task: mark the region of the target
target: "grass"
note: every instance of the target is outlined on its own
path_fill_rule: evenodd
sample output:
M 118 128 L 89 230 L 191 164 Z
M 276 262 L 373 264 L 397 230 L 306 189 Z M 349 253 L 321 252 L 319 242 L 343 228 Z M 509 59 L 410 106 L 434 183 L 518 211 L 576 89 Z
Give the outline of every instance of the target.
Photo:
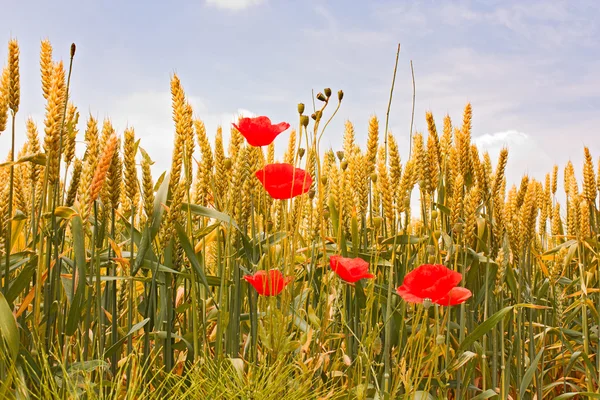
M 201 120 L 195 119 L 178 76 L 171 80 L 175 134 L 171 168 L 159 177 L 151 177 L 152 160 L 132 127 L 118 136 L 108 119 L 101 124 L 89 115 L 84 124 L 68 97 L 75 47 L 68 68 L 53 60 L 50 42 L 42 42 L 42 90 L 47 101 L 43 130 L 30 120 L 24 133 L 14 128 L 19 102 L 18 43 L 11 40 L 0 95 L 0 129 L 12 128 L 13 146 L 0 171 L 0 221 L 1 245 L 0 344 L 0 397 L 12 399 L 39 398 L 83 398 L 398 399 L 524 399 L 597 397 L 600 389 L 599 326 L 599 179 L 587 147 L 581 181 L 569 162 L 561 180 L 556 166 L 541 183 L 525 175 L 517 186 L 505 180 L 509 151 L 504 149 L 495 165 L 471 143 L 471 105 L 467 105 L 460 125 L 446 115 L 439 135 L 433 114 L 426 113 L 427 132 L 413 134 L 411 156 L 402 164 L 394 135 L 379 132 L 379 121 L 373 116 L 365 149 L 355 142 L 353 125 L 347 121 L 342 150 L 321 152 L 319 141 L 344 99 L 327 89 L 315 96 L 316 109 L 309 117 L 300 104 L 297 125 L 290 133 L 284 161 L 306 170 L 314 178 L 309 192 L 290 200 L 273 200 L 253 174 L 275 159 L 273 146 L 251 148 L 234 128 L 226 152 L 220 127 L 212 144 Z M 474 294 L 467 302 L 451 307 L 405 303 L 395 290 L 408 272 L 423 264 L 443 264 L 463 275 L 461 284 Z M 242 277 L 248 273 L 275 268 L 295 279 L 278 296 L 262 297 Z M 348 284 L 329 269 L 329 256 L 337 254 L 365 259 L 376 278 Z M 14 147 L 14 135 L 27 135 L 27 142 L 19 152 Z M 74 155 L 75 140 L 86 141 L 84 157 Z M 565 203 L 557 202 L 558 186 L 565 192 Z M 418 192 L 419 203 L 410 200 Z

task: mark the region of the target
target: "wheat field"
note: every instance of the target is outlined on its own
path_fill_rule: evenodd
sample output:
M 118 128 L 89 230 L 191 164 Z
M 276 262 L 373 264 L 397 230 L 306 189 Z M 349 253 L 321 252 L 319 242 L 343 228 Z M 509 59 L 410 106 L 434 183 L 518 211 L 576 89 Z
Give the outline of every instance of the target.
M 14 127 L 20 104 L 19 44 L 11 39 L 0 85 L 0 133 L 11 136 L 13 145 L 0 167 L 0 378 L 0 399 L 86 398 L 175 399 L 567 399 L 600 398 L 600 313 L 599 215 L 600 165 L 584 147 L 584 165 L 554 166 L 542 183 L 524 174 L 520 182 L 507 182 L 505 173 L 511 149 L 503 149 L 495 161 L 471 141 L 472 107 L 467 104 L 461 117 L 425 115 L 428 131 L 412 133 L 409 159 L 400 160 L 401 143 L 373 115 L 367 127 L 356 127 L 346 120 L 342 149 L 321 149 L 320 142 L 345 95 L 327 88 L 317 94 L 315 112 L 299 103 L 297 121 L 252 128 L 250 119 L 209 133 L 191 108 L 178 75 L 171 76 L 174 146 L 170 169 L 152 177 L 152 157 L 133 127 L 117 133 L 108 118 L 102 122 L 81 113 L 70 100 L 71 64 L 76 61 L 74 44 L 69 64 L 54 60 L 50 41 L 40 42 L 41 91 L 46 102 L 44 121 L 27 120 L 25 132 Z M 289 140 L 283 160 L 274 159 L 278 131 L 289 129 Z M 366 147 L 356 143 L 355 129 L 369 129 Z M 85 142 L 85 155 L 76 157 L 75 142 Z M 15 137 L 27 137 L 23 148 L 14 148 Z M 222 129 L 231 130 L 229 143 L 224 143 Z M 445 276 L 431 279 L 434 268 Z M 453 284 L 442 290 L 447 275 Z

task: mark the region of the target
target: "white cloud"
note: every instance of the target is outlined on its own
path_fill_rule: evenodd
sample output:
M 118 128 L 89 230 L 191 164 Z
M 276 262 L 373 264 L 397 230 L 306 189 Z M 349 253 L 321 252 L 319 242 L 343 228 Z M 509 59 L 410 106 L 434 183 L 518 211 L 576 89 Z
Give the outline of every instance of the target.
M 551 157 L 541 149 L 539 143 L 533 138 L 525 133 L 514 130 L 509 130 L 490 134 L 486 134 L 473 138 L 474 143 L 479 147 L 481 153 L 486 150 L 495 164 L 501 149 L 508 148 L 509 152 L 508 162 L 506 172 L 507 181 L 508 185 L 519 183 L 523 175 L 526 174 L 539 180 L 543 180 L 546 173 L 551 171 L 554 163 Z
M 207 5 L 219 8 L 232 10 L 233 11 L 237 11 L 245 9 L 250 7 L 259 5 L 265 2 L 265 0 L 206 0 Z

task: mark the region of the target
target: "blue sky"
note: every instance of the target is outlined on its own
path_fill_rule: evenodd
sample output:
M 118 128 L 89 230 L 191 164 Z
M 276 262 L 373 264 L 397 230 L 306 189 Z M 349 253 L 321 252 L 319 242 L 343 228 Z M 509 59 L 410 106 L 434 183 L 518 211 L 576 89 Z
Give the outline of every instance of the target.
M 600 153 L 600 48 L 600 2 L 595 0 L 565 1 L 445 1 L 423 0 L 404 1 L 246 0 L 144 1 L 33 1 L 5 2 L 0 18 L 0 60 L 6 60 L 6 43 L 10 37 L 18 38 L 21 48 L 22 104 L 16 125 L 23 139 L 26 117 L 31 116 L 42 125 L 44 106 L 40 83 L 38 54 L 40 39 L 49 38 L 55 48 L 55 58 L 68 61 L 70 42 L 78 44 L 72 82 L 72 98 L 84 117 L 89 112 L 101 119 L 109 116 L 120 133 L 129 123 L 156 162 L 156 172 L 168 168 L 174 127 L 171 118 L 169 80 L 174 71 L 179 75 L 197 116 L 205 121 L 211 135 L 219 124 L 228 125 L 237 112 L 250 112 L 297 125 L 296 103 L 311 103 L 310 93 L 326 87 L 346 92 L 342 108 L 326 134 L 325 145 L 339 147 L 346 118 L 354 122 L 358 141 L 365 143 L 369 116 L 378 115 L 383 129 L 397 43 L 402 45 L 389 127 L 407 155 L 412 96 L 410 60 L 414 62 L 416 82 L 415 130 L 426 130 L 424 112 L 431 109 L 440 125 L 446 112 L 459 124 L 465 103 L 470 100 L 474 109 L 473 138 L 495 158 L 501 146 L 509 145 L 509 177 L 516 181 L 525 171 L 541 179 L 554 163 L 564 164 L 570 158 L 580 172 L 584 144 L 589 146 L 596 158 Z M 10 145 L 8 133 L 0 136 L 0 154 L 6 154 Z M 277 142 L 280 149 L 285 147 L 289 133 L 284 133 Z

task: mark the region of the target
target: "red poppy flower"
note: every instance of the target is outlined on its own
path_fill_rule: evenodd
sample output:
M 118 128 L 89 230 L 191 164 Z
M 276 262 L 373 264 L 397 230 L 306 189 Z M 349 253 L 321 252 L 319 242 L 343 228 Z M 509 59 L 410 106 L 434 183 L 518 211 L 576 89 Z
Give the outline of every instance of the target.
M 289 128 L 290 124 L 286 122 L 282 122 L 278 124 L 272 124 L 269 118 L 265 116 L 258 116 L 260 117 L 251 118 L 245 117 L 240 119 L 238 123 L 233 125 L 246 139 L 249 145 L 256 147 L 265 146 L 271 144 L 278 135 Z
M 472 296 L 472 292 L 466 288 L 460 287 L 454 287 L 448 294 L 442 298 L 436 301 L 437 304 L 444 306 L 451 306 L 460 304 L 464 302 Z
M 360 258 L 345 258 L 338 255 L 330 256 L 330 267 L 340 278 L 348 282 L 354 283 L 361 279 L 370 279 L 375 278 L 375 275 L 368 273 L 369 263 Z
M 308 192 L 312 183 L 312 178 L 307 172 L 290 164 L 284 163 L 276 163 L 267 165 L 262 169 L 254 173 L 270 196 L 275 199 L 289 199 Z
M 406 275 L 402 285 L 397 288 L 397 292 L 405 301 L 415 303 L 422 303 L 425 298 L 429 299 L 433 302 L 442 305 L 451 305 L 460 304 L 470 297 L 470 292 L 468 289 L 460 288 L 455 288 L 462 278 L 462 274 L 449 269 L 443 265 L 432 265 L 426 264 L 420 266 Z M 469 292 L 468 297 L 465 291 Z
M 248 275 L 244 276 L 244 279 L 253 286 L 260 295 L 265 296 L 275 296 L 281 293 L 285 286 L 287 286 L 293 279 L 293 277 L 284 277 L 279 270 L 272 269 L 267 273 L 266 271 L 262 270 L 257 271 L 254 275 Z

